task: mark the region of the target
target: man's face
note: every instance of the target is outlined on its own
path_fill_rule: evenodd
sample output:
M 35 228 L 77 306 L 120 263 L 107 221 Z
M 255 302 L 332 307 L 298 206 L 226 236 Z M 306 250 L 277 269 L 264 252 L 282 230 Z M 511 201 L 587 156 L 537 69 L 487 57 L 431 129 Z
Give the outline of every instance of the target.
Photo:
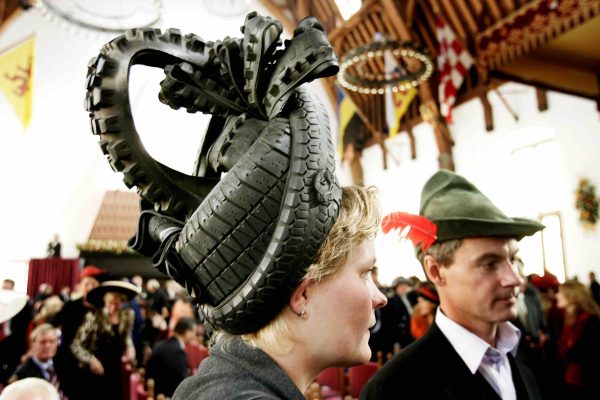
M 519 286 L 522 280 L 517 267 L 514 263 L 514 258 L 518 248 L 514 239 L 485 237 L 483 238 L 464 238 L 461 245 L 456 251 L 451 265 L 440 268 L 440 275 L 443 281 L 442 285 L 438 285 L 442 309 L 446 315 L 458 323 L 473 331 L 489 328 L 495 324 L 516 318 L 517 314 L 516 302 Z
M 80 287 L 82 295 L 85 298 L 89 292 L 90 291 L 95 288 L 99 286 L 99 282 L 94 278 L 90 276 L 87 276 L 82 279 L 80 283 Z
M 195 339 L 196 337 L 196 327 L 194 324 L 194 327 L 184 332 L 183 339 L 184 343 L 188 343 Z
M 13 282 L 8 280 L 4 280 L 2 283 L 2 289 L 7 290 L 14 290 L 14 286 Z
M 45 362 L 49 360 L 54 357 L 57 351 L 57 347 L 58 343 L 56 330 L 52 330 L 48 331 L 38 334 L 35 341 L 32 344 L 32 353 L 39 361 Z
M 411 287 L 406 283 L 401 283 L 397 285 L 395 289 L 396 293 L 400 296 L 405 295 L 410 291 Z

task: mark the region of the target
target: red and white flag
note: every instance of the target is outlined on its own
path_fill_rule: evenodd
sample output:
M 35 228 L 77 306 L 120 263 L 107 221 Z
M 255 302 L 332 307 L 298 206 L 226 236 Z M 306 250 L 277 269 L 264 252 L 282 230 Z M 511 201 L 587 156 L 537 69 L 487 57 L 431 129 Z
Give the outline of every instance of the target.
M 474 61 L 472 57 L 457 38 L 450 26 L 437 13 L 436 17 L 437 29 L 437 38 L 439 46 L 438 55 L 438 68 L 440 72 L 439 89 L 440 112 L 445 117 L 448 122 L 452 123 L 451 113 L 452 107 L 456 100 L 456 95 L 470 67 L 473 65 Z

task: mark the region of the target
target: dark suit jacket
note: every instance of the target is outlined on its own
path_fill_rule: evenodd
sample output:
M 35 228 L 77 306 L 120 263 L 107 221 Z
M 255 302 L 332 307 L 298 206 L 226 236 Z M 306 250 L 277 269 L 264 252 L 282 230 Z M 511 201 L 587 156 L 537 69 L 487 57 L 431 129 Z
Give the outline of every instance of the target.
M 33 314 L 33 310 L 30 304 L 26 303 L 24 307 L 9 321 L 10 325 L 11 334 L 0 341 L 0 384 L 6 384 L 8 379 L 13 373 L 20 362 L 20 358 L 27 351 L 27 329 L 32 318 Z
M 172 397 L 173 393 L 181 381 L 188 376 L 188 362 L 187 353 L 183 350 L 175 337 L 172 337 L 157 344 L 154 349 L 146 365 L 146 378 L 152 378 L 155 382 L 155 394 L 163 394 L 168 397 Z
M 19 380 L 32 377 L 47 380 L 43 373 L 42 369 L 34 362 L 32 358 L 29 358 L 21 364 L 16 370 L 14 374 L 17 378 Z
M 410 324 L 411 314 L 400 297 L 397 295 L 389 299 L 388 304 L 382 310 L 382 322 L 390 338 L 391 344 L 399 343 L 402 349 L 407 346 L 414 340 L 410 332 Z
M 501 399 L 478 371 L 474 376 L 436 324 L 434 323 L 423 337 L 406 348 L 381 368 L 369 381 L 361 393 L 361 400 L 370 399 L 374 400 L 403 398 L 440 399 L 479 399 L 484 400 L 491 399 L 497 400 Z M 529 369 L 509 355 L 513 379 L 519 400 L 526 399 L 537 400 L 541 398 L 535 379 Z

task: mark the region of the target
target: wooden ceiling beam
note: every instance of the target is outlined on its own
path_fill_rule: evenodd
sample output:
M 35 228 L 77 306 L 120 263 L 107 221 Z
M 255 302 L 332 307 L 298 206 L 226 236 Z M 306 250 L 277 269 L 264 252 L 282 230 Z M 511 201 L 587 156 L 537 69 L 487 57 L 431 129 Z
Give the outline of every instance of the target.
M 295 14 L 297 19 L 299 20 L 305 17 L 309 16 L 309 4 L 308 0 L 297 0 L 295 10 Z
M 479 98 L 482 104 L 486 131 L 490 132 L 494 129 L 494 125 L 492 109 L 491 103 L 490 103 L 488 98 L 487 97 L 487 93 L 483 93 L 479 95 Z
M 281 7 L 272 0 L 261 0 L 261 2 L 275 18 L 281 22 L 285 30 L 291 34 L 294 30 L 296 28 L 297 22 L 292 20 L 282 11 Z
M 512 0 L 500 0 L 500 5 L 506 15 L 510 14 L 512 12 L 516 9 L 515 2 Z
M 548 108 L 548 103 L 547 94 L 546 90 L 540 89 L 541 88 L 536 88 L 536 97 L 539 111 L 546 111 Z
M 464 43 L 467 37 L 467 34 L 456 12 L 452 2 L 449 0 L 441 0 L 441 5 L 444 11 L 444 13 L 448 18 L 448 22 L 459 40 Z M 438 0 L 430 0 L 434 2 Z
M 474 17 L 471 11 L 467 5 L 465 0 L 455 0 L 455 3 L 460 13 L 464 17 L 466 28 L 468 29 L 470 37 L 474 37 L 478 32 L 478 28 Z
M 487 7 L 494 22 L 496 22 L 500 20 L 503 16 L 502 12 L 499 5 L 498 6 L 497 0 L 485 0 L 485 4 Z
M 387 16 L 394 23 L 390 26 L 396 30 L 398 34 L 398 38 L 405 40 L 412 40 L 412 35 L 409 30 L 404 21 L 400 15 L 393 1 L 391 0 L 381 0 L 384 16 Z

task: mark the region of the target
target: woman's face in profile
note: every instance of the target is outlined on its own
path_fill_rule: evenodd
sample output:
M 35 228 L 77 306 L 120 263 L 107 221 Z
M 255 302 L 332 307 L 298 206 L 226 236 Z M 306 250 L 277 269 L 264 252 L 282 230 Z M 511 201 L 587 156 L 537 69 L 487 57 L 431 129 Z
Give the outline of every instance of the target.
M 352 251 L 347 261 L 338 272 L 313 286 L 313 293 L 309 300 L 308 319 L 312 324 L 311 329 L 314 334 L 315 349 L 321 354 L 325 363 L 333 362 L 337 365 L 352 365 L 368 362 L 372 354 L 368 344 L 370 334 L 368 329 L 375 324 L 374 310 L 384 306 L 387 302 L 386 297 L 381 293 L 372 280 L 371 271 L 375 263 L 375 251 L 373 241 L 365 241 Z

